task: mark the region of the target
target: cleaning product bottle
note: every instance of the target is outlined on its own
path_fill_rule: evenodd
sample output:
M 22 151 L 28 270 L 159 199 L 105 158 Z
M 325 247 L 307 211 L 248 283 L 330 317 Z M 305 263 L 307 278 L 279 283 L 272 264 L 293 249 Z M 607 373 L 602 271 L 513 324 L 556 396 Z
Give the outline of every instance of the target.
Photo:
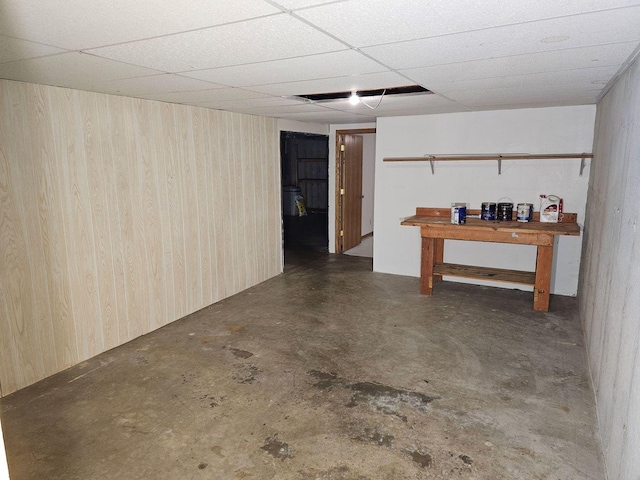
M 540 194 L 540 222 L 557 223 L 559 220 L 559 216 L 562 210 L 562 199 L 555 195 L 550 195 Z

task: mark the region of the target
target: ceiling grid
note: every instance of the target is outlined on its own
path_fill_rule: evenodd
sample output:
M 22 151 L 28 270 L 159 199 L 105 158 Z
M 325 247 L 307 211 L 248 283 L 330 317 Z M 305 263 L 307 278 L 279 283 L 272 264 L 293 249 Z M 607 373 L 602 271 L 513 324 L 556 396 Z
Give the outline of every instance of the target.
M 521 2 L 517 8 L 506 8 L 500 0 L 331 0 L 192 0 L 187 4 L 170 0 L 87 2 L 83 0 L 5 0 L 0 3 L 0 78 L 318 123 L 354 123 L 374 121 L 376 117 L 500 109 L 595 104 L 638 53 L 640 42 L 640 0 L 541 0 Z M 328 101 L 310 101 L 297 96 L 304 95 L 401 87 L 418 84 L 434 94 L 385 96 L 374 111 L 363 104 L 352 105 L 346 98 Z M 377 105 L 379 98 L 369 97 L 368 104 Z

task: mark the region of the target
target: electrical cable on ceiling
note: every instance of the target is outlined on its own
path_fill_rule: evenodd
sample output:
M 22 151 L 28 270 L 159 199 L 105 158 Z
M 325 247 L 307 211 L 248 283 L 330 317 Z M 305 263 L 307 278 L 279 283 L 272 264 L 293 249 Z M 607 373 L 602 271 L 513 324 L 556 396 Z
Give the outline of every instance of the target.
M 374 110 L 378 108 L 379 107 L 386 92 L 386 89 L 384 89 L 377 104 L 374 106 L 368 105 L 368 104 L 364 102 L 362 98 L 359 98 L 360 102 L 361 103 L 370 109 Z

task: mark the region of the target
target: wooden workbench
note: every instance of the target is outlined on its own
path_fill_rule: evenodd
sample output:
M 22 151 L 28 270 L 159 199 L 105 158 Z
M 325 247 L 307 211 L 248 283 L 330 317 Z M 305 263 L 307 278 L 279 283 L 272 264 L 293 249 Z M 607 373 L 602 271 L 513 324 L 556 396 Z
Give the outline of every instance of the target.
M 489 221 L 476 218 L 467 218 L 465 225 L 450 224 L 451 208 L 426 208 L 418 207 L 415 215 L 403 221 L 402 225 L 421 227 L 422 246 L 421 255 L 421 294 L 431 295 L 434 283 L 440 281 L 443 275 L 513 283 L 534 286 L 534 311 L 548 311 L 549 306 L 554 240 L 555 235 L 580 235 L 580 229 L 577 223 L 577 213 L 564 213 L 561 221 L 557 223 L 544 223 L 539 221 L 539 214 L 535 212 L 533 222 L 515 222 L 515 212 L 513 221 Z M 532 245 L 537 246 L 536 271 L 530 272 L 444 263 L 444 239 Z M 467 215 L 479 215 L 480 210 L 467 210 Z

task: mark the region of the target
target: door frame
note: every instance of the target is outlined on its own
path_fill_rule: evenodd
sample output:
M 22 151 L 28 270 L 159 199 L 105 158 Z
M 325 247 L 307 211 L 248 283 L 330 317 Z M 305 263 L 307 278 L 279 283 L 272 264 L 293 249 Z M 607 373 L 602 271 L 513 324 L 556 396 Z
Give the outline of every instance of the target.
M 341 135 L 376 134 L 376 128 L 367 128 L 357 129 L 352 128 L 350 129 L 336 130 L 335 135 L 336 146 L 335 153 L 336 160 L 335 163 L 335 214 L 335 253 L 340 254 L 344 252 L 340 233 L 343 229 L 344 211 L 344 207 L 342 199 L 341 191 L 344 186 L 344 182 L 342 168 L 343 153 L 340 148 L 340 139 Z

